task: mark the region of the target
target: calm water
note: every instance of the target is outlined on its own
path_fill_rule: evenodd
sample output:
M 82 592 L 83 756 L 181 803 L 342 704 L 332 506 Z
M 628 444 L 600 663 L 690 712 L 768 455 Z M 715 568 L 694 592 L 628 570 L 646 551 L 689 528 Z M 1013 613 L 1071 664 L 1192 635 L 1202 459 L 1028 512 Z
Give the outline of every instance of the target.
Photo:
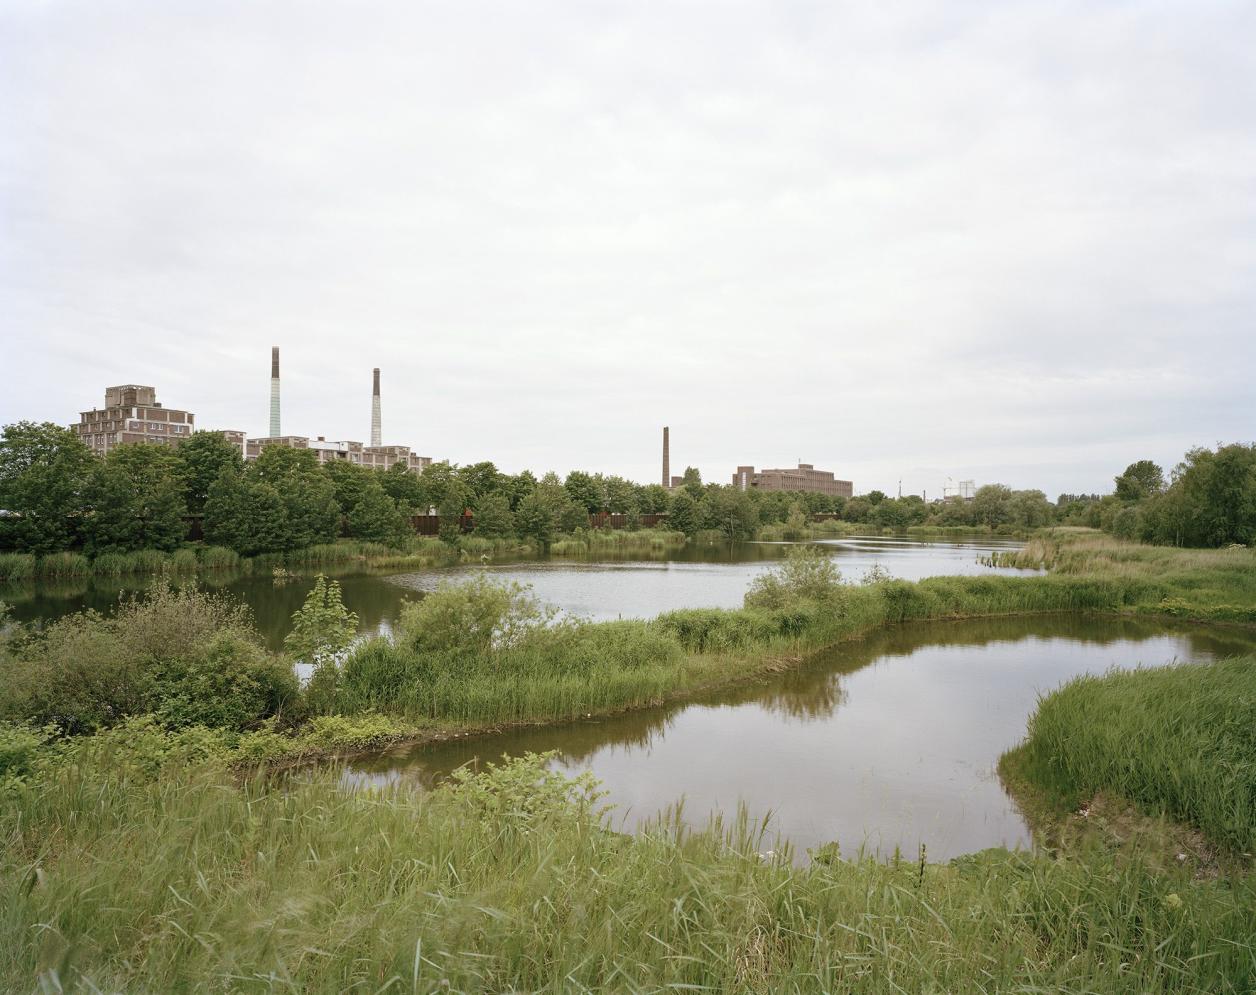
M 556 766 L 570 773 L 591 769 L 609 791 L 616 826 L 633 830 L 683 798 L 685 821 L 703 825 L 712 812 L 732 816 L 743 803 L 754 817 L 772 814 L 774 831 L 803 850 L 836 839 L 848 856 L 863 846 L 887 855 L 897 845 L 913 857 L 922 841 L 935 860 L 998 845 L 1027 845 L 1029 830 L 995 774 L 998 756 L 1021 740 L 1038 695 L 1080 673 L 1256 652 L 1256 633 L 1100 618 L 1052 617 L 910 624 L 890 628 L 824 653 L 800 669 L 764 685 L 743 688 L 664 708 L 600 720 L 461 741 L 355 763 L 346 776 L 356 782 L 435 784 L 460 765 L 530 752 L 558 751 Z
M 673 559 L 661 562 L 586 562 L 552 561 L 487 566 L 488 573 L 498 579 L 529 585 L 540 600 L 566 612 L 599 621 L 620 618 L 650 618 L 672 609 L 698 607 L 738 608 L 755 577 L 772 568 L 792 544 L 782 543 L 748 543 L 719 559 Z M 917 580 L 928 576 L 1032 572 L 982 566 L 977 560 L 997 549 L 1018 548 L 1019 542 L 924 542 L 897 537 L 874 537 L 825 541 L 817 544 L 829 552 L 845 578 L 857 582 L 867 570 L 877 565 L 899 579 Z M 420 591 L 432 591 L 441 583 L 478 572 L 478 568 L 464 568 L 393 576 L 391 582 Z
M 790 543 L 744 543 L 735 545 L 689 546 L 682 549 L 591 561 L 564 559 L 434 570 L 394 575 L 355 575 L 338 577 L 347 607 L 358 614 L 362 633 L 387 632 L 397 618 L 403 602 L 484 568 L 496 578 L 531 584 L 540 600 L 573 614 L 601 620 L 622 617 L 651 617 L 668 610 L 687 607 L 738 607 L 753 578 L 782 558 Z M 867 569 L 878 564 L 898 578 L 911 579 L 944 574 L 1021 572 L 979 566 L 978 557 L 997 549 L 1014 548 L 1018 543 L 998 540 L 927 542 L 883 537 L 822 542 L 848 580 L 858 580 Z M 76 583 L 0 587 L 0 600 L 11 604 L 18 621 L 50 619 L 87 608 L 107 612 L 116 604 L 122 591 L 146 587 L 147 581 L 134 579 L 123 582 L 92 579 Z M 239 597 L 252 608 L 259 628 L 272 648 L 279 648 L 313 582 L 308 576 L 277 585 L 270 576 L 210 575 L 199 580 L 205 586 Z

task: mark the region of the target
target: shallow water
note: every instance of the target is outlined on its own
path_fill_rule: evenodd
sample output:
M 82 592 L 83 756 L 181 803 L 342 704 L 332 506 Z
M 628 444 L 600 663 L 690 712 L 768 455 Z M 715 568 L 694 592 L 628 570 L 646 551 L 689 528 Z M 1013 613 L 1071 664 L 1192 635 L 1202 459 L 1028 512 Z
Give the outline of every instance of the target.
M 910 624 L 878 630 L 867 638 L 841 645 L 766 684 L 726 691 L 681 704 L 609 718 L 459 741 L 356 762 L 345 775 L 353 783 L 402 782 L 428 788 L 460 765 L 530 752 L 559 751 L 554 765 L 570 774 L 590 769 L 609 789 L 616 827 L 635 830 L 683 798 L 685 821 L 701 826 L 713 812 L 732 818 L 742 804 L 755 819 L 771 815 L 773 830 L 802 852 L 835 839 L 848 856 L 863 847 L 887 856 L 897 846 L 912 858 L 923 842 L 931 859 L 943 859 L 997 845 L 1022 846 L 1030 842 L 1030 831 L 994 771 L 1000 755 L 1021 740 L 1038 695 L 1081 673 L 1256 652 L 1256 632 L 1071 615 Z
M 727 547 L 714 547 L 706 559 L 676 558 L 663 561 L 546 561 L 485 566 L 493 578 L 530 586 L 538 599 L 567 613 L 599 621 L 623 618 L 651 618 L 673 609 L 703 607 L 740 608 L 754 578 L 771 569 L 793 543 L 747 543 L 727 554 Z M 932 576 L 1031 573 L 1035 572 L 984 566 L 978 560 L 997 550 L 1020 548 L 1020 542 L 998 540 L 927 542 L 899 537 L 858 537 L 817 543 L 830 554 L 845 580 L 858 581 L 875 566 L 899 579 L 916 580 Z M 424 592 L 434 590 L 439 584 L 478 573 L 480 566 L 393 576 L 390 582 Z
M 596 560 L 558 559 L 468 566 L 389 575 L 377 574 L 337 575 L 346 606 L 359 616 L 359 631 L 364 634 L 389 632 L 404 603 L 448 581 L 455 581 L 486 569 L 494 578 L 533 585 L 537 597 L 565 612 L 600 620 L 622 617 L 652 617 L 664 611 L 689 607 L 738 607 L 753 578 L 773 566 L 793 544 L 775 543 L 742 543 L 599 555 Z M 881 537 L 823 542 L 846 577 L 856 581 L 872 565 L 880 565 L 894 576 L 909 579 L 945 574 L 1021 572 L 980 566 L 977 559 L 996 549 L 1015 548 L 1019 543 L 1003 540 L 927 542 Z M 11 604 L 17 620 L 51 619 L 88 608 L 104 612 L 111 610 L 123 592 L 146 589 L 152 579 L 91 579 L 73 582 L 0 587 L 0 600 Z M 313 583 L 312 576 L 300 576 L 278 584 L 270 577 L 238 574 L 207 574 L 197 582 L 243 600 L 252 609 L 256 623 L 271 648 L 278 650 L 291 627 L 291 614 L 300 608 Z

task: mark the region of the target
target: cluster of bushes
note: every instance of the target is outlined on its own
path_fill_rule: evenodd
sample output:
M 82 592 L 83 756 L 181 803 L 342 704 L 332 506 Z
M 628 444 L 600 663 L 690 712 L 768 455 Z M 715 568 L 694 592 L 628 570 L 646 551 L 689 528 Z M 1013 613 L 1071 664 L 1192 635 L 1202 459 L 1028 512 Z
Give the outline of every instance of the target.
M 136 716 L 152 715 L 169 728 L 201 726 L 240 730 L 270 719 L 291 723 L 302 718 L 302 698 L 290 663 L 267 652 L 246 608 L 234 601 L 191 588 L 176 589 L 162 582 L 145 597 L 125 599 L 109 617 L 90 611 L 65 617 L 42 628 L 27 629 L 7 624 L 0 645 L 0 719 L 54 727 L 67 734 L 94 733 Z

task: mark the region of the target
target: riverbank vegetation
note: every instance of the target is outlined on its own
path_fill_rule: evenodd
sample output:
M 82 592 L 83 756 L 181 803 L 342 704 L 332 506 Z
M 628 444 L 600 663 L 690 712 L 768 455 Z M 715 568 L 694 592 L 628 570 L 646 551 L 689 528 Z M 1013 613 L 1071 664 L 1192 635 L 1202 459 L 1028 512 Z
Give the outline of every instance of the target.
M 288 649 L 317 666 L 307 688 L 297 687 L 288 657 L 264 653 L 239 607 L 193 590 L 159 589 L 108 618 L 89 613 L 36 629 L 0 625 L 0 989 L 195 990 L 229 986 L 310 991 L 643 989 L 687 986 L 726 991 L 1024 990 L 1242 992 L 1256 981 L 1256 882 L 1246 871 L 1221 877 L 1099 838 L 1082 837 L 1058 854 L 988 851 L 936 866 L 922 854 L 880 862 L 822 847 L 806 867 L 763 826 L 732 819 L 692 832 L 668 816 L 634 838 L 608 832 L 589 780 L 566 781 L 530 758 L 419 795 L 402 788 L 347 790 L 334 769 L 279 782 L 248 768 L 510 722 L 546 721 L 645 705 L 722 681 L 746 679 L 794 663 L 809 650 L 893 621 L 1045 611 L 1091 611 L 1207 617 L 1218 597 L 1256 622 L 1249 550 L 1199 551 L 1134 546 L 1088 532 L 1065 532 L 1040 548 L 1048 574 L 843 584 L 831 561 L 803 547 L 751 588 L 744 609 L 675 611 L 650 622 L 588 624 L 554 619 L 523 590 L 477 581 L 443 589 L 408 607 L 394 635 L 354 644 L 332 581 L 315 585 Z M 1252 661 L 1079 680 L 1042 702 L 1017 767 L 1066 811 L 1102 791 L 1195 825 L 1224 848 L 1251 847 Z
M 105 735 L 62 755 L 44 755 L 4 782 L 0 836 L 0 987 L 14 991 L 443 991 L 702 990 L 734 992 L 1041 991 L 1223 993 L 1249 991 L 1253 979 L 1256 891 L 1251 875 L 1218 880 L 1095 846 L 1059 857 L 994 850 L 939 865 L 913 859 L 878 862 L 825 850 L 808 866 L 798 866 L 762 827 L 737 818 L 694 832 L 667 818 L 632 838 L 606 831 L 595 786 L 586 778 L 569 782 L 530 757 L 422 794 L 401 787 L 347 791 L 333 769 L 280 784 L 260 777 L 239 782 L 188 733 Z
M 1140 810 L 1196 826 L 1211 841 L 1236 854 L 1256 854 L 1256 749 L 1252 734 L 1256 726 L 1256 659 L 1235 657 L 1204 664 L 1186 664 L 1077 678 L 1043 698 L 1029 724 L 1027 742 L 1004 758 L 1001 770 L 1014 783 L 1025 782 L 1054 817 L 1084 809 L 1099 793 L 1113 794 L 1136 804 Z

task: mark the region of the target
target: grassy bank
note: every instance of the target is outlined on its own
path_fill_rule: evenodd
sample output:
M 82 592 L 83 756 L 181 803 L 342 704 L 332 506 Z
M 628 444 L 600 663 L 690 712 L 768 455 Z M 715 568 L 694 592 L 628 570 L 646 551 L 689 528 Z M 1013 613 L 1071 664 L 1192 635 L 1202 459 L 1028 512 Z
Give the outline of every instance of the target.
M 1256 893 L 1252 879 L 1196 880 L 1184 871 L 1152 871 L 1136 857 L 1093 850 L 1062 859 L 992 850 L 950 863 L 841 861 L 831 851 L 807 868 L 791 865 L 787 849 L 762 858 L 771 841 L 743 821 L 690 833 L 667 821 L 631 839 L 604 830 L 593 787 L 545 772 L 537 761 L 522 761 L 422 795 L 400 790 L 345 792 L 331 770 L 280 787 L 257 779 L 241 786 L 209 758 L 193 762 L 178 750 L 154 759 L 151 745 L 115 737 L 89 757 L 51 764 L 7 787 L 0 821 L 0 987 L 7 991 L 367 991 L 844 991 L 1244 992 L 1253 982 Z
M 408 608 L 393 639 L 367 641 L 297 695 L 228 605 L 190 591 L 167 591 L 115 619 L 80 618 L 39 637 L 8 636 L 0 682 L 5 714 L 54 723 L 91 706 L 98 734 L 63 738 L 44 728 L 0 726 L 0 990 L 137 991 L 895 991 L 1249 992 L 1256 983 L 1256 878 L 1245 872 L 1222 877 L 1085 835 L 1057 855 L 992 850 L 950 862 L 844 860 L 829 846 L 804 868 L 757 826 L 736 820 L 691 833 L 669 818 L 631 839 L 606 831 L 592 784 L 547 773 L 537 759 L 515 763 L 421 795 L 402 790 L 345 791 L 335 770 L 309 771 L 288 782 L 239 775 L 240 767 L 389 744 L 405 737 L 628 708 L 789 665 L 808 650 L 896 621 L 1060 611 L 1209 615 L 1211 596 L 1249 613 L 1256 605 L 1242 570 L 1186 552 L 1164 562 L 1084 536 L 1059 536 L 1050 574 L 841 585 L 828 560 L 801 551 L 754 585 L 740 611 L 675 611 L 648 623 L 557 624 L 522 591 L 478 582 L 441 591 Z M 1251 847 L 1255 663 L 1232 661 L 1078 680 L 1043 701 L 1024 746 L 1005 759 L 1003 772 L 1064 813 L 1104 791 L 1197 826 L 1230 848 Z M 38 663 L 23 685 L 13 675 Z
M 1086 808 L 1097 795 L 1110 794 L 1132 802 L 1145 814 L 1167 817 L 1196 827 L 1211 841 L 1234 853 L 1252 855 L 1256 848 L 1256 659 L 1235 658 L 1202 665 L 1183 665 L 1077 678 L 1045 697 L 1030 722 L 1027 742 L 1004 757 L 1000 768 L 1008 782 L 1024 794 L 1041 821 L 1056 820 Z

